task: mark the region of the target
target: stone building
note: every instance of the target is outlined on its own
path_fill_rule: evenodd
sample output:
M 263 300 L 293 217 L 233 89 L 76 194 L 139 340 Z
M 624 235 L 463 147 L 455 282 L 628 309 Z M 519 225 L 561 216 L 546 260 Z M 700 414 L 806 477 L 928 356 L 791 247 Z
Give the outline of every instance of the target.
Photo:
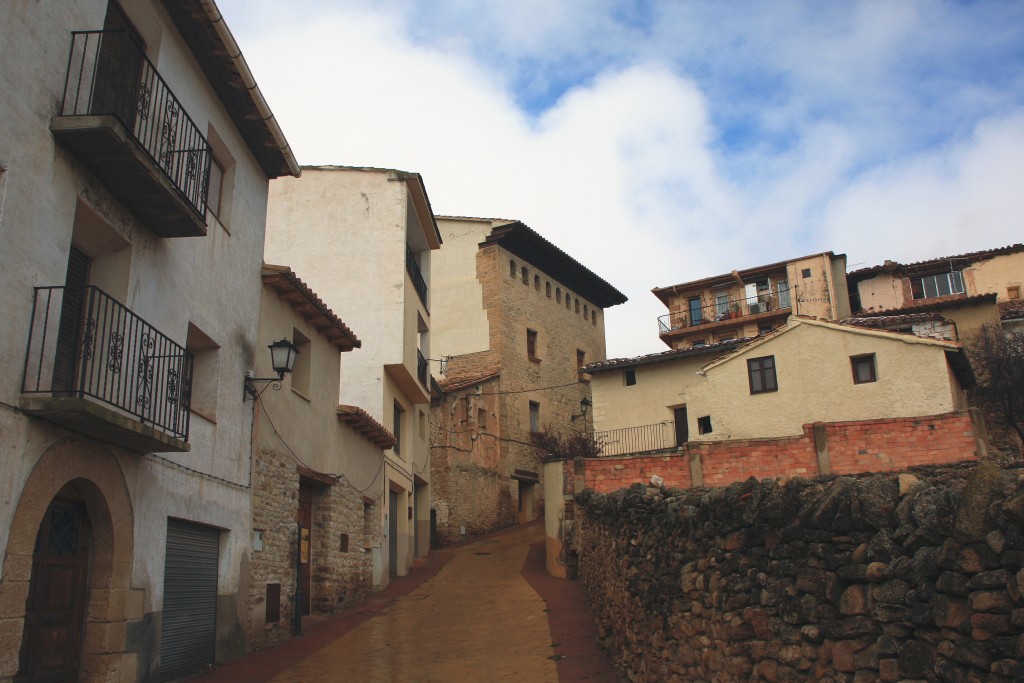
M 327 166 L 302 168 L 302 178 L 283 178 L 271 184 L 265 250 L 267 260 L 294 266 L 328 306 L 359 332 L 364 347 L 345 358 L 340 387 L 340 404 L 358 406 L 396 437 L 395 445 L 385 452 L 379 488 L 384 499 L 377 522 L 383 539 L 378 588 L 386 585 L 389 579 L 406 574 L 416 558 L 427 557 L 430 545 L 430 450 L 428 446 L 428 420 L 430 393 L 431 316 L 430 312 L 431 254 L 440 247 L 441 240 L 421 176 L 394 170 Z
M 4 323 L 0 333 L 0 459 L 5 464 L 0 490 L 0 680 L 162 680 L 178 677 L 245 652 L 246 594 L 239 581 L 252 536 L 250 496 L 252 405 L 241 398 L 244 372 L 255 365 L 262 251 L 268 178 L 299 173 L 299 168 L 215 4 L 198 0 L 75 0 L 66 2 L 6 4 L 0 28 L 0 111 L 0 226 Z
M 825 252 L 655 289 L 651 290 L 670 311 L 659 318 L 659 336 L 665 344 L 674 349 L 711 344 L 763 334 L 784 324 L 790 315 L 809 316 L 832 321 L 849 316 L 850 310 L 845 273 L 846 255 Z
M 257 403 L 254 439 L 252 504 L 254 544 L 248 568 L 249 606 L 247 629 L 249 646 L 267 645 L 292 633 L 297 599 L 300 615 L 328 615 L 362 601 L 378 585 L 381 560 L 379 515 L 383 492 L 381 474 L 384 450 L 393 447 L 394 437 L 360 407 L 338 404 L 341 353 L 361 347 L 361 341 L 296 274 L 286 267 L 266 265 L 264 269 L 258 349 L 284 338 L 295 344 L 298 354 L 293 371 L 278 382 L 255 381 L 249 394 Z M 262 357 L 254 372 L 260 378 L 276 378 L 268 359 Z
M 524 224 L 515 221 L 448 217 L 437 219 L 446 245 L 434 257 L 432 296 L 434 319 L 432 347 L 436 357 L 446 359 L 440 386 L 443 394 L 431 405 L 432 474 L 437 539 L 442 544 L 535 518 L 541 506 L 542 455 L 532 443 L 531 434 L 549 427 L 557 431 L 589 429 L 589 379 L 578 371 L 587 363 L 605 358 L 604 309 L 627 300 L 618 290 Z

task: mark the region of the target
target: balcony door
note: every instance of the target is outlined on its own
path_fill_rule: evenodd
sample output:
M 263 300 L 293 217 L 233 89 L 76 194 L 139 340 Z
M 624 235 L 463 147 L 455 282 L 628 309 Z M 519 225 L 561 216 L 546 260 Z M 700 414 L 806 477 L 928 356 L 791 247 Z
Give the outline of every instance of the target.
M 54 366 L 52 391 L 62 393 L 74 392 L 76 386 L 75 377 L 81 340 L 82 318 L 84 313 L 86 289 L 88 283 L 90 260 L 84 253 L 72 246 L 70 250 L 63 296 L 61 307 Z
M 136 112 L 139 105 L 137 93 L 142 66 L 143 44 L 141 37 L 128 20 L 123 11 L 115 2 L 108 4 L 96 67 L 95 83 L 91 110 L 93 114 L 115 114 L 128 130 L 134 130 Z

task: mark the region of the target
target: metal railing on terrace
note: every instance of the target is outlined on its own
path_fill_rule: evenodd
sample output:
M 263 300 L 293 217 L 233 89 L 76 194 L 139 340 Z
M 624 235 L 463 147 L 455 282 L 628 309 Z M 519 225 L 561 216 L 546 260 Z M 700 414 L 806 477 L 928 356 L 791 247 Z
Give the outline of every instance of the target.
M 427 285 L 424 279 L 419 265 L 416 261 L 412 249 L 407 244 L 406 257 L 406 269 L 411 278 L 415 289 L 421 301 L 425 307 L 428 306 L 427 294 L 428 290 Z
M 68 291 L 64 286 L 36 287 L 21 393 L 28 395 L 47 395 L 54 398 L 90 398 L 124 412 L 176 438 L 188 441 L 193 358 L 190 353 L 123 305 L 96 287 Z
M 787 287 L 781 287 L 751 297 L 723 299 L 693 307 L 687 310 L 665 314 L 658 318 L 659 334 L 663 335 L 676 330 L 700 326 L 732 319 L 738 319 L 757 314 L 788 309 L 792 307 L 791 298 L 792 291 Z
M 197 214 L 204 218 L 209 181 L 210 153 L 209 143 L 128 30 L 73 31 L 60 117 L 114 115 Z
M 601 446 L 601 456 L 609 456 L 652 452 L 675 449 L 676 445 L 675 434 L 675 425 L 671 422 L 663 422 L 647 425 L 594 432 L 593 438 Z

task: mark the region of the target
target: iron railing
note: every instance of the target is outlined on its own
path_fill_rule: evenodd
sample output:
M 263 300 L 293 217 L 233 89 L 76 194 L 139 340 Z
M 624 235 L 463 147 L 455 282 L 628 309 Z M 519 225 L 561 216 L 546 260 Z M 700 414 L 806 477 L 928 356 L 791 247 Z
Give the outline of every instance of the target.
M 89 397 L 133 416 L 174 437 L 187 441 L 189 432 L 193 355 L 100 289 L 91 286 L 80 290 L 54 286 L 36 288 L 22 386 L 23 394 L 80 398 Z
M 601 448 L 601 456 L 607 456 L 653 452 L 674 449 L 676 445 L 675 426 L 673 422 L 662 422 L 647 425 L 594 432 L 593 438 Z
M 417 376 L 422 384 L 426 387 L 428 386 L 428 363 L 421 351 L 417 350 Z
M 425 307 L 428 306 L 427 294 L 428 290 L 427 286 L 418 263 L 416 262 L 414 254 L 411 248 L 407 244 L 406 257 L 406 269 L 411 279 L 415 289 L 421 301 Z
M 128 30 L 124 30 L 72 31 L 72 41 L 60 114 L 66 117 L 100 115 L 113 115 L 121 122 L 134 140 L 145 152 L 197 214 L 204 218 L 208 190 L 211 156 L 209 143 Z
M 700 326 L 731 319 L 739 319 L 752 315 L 791 308 L 791 290 L 782 282 L 777 288 L 751 297 L 723 299 L 686 310 L 665 314 L 659 317 L 659 334 L 663 335 L 681 329 Z

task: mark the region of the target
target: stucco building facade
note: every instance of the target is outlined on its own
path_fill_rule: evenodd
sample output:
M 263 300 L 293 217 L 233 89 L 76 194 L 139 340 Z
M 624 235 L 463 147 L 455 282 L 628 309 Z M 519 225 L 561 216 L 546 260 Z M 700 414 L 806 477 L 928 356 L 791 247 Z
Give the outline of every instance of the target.
M 378 589 L 391 578 L 406 574 L 416 560 L 430 553 L 430 450 L 428 445 L 431 339 L 431 258 L 442 243 L 421 176 L 394 170 L 328 166 L 302 168 L 302 178 L 283 178 L 271 184 L 265 250 L 267 262 L 285 263 L 302 274 L 302 278 L 345 323 L 357 330 L 364 346 L 346 357 L 341 369 L 339 404 L 358 406 L 396 438 L 394 447 L 386 449 L 377 488 L 381 500 L 377 522 L 382 536 Z
M 4 325 L 0 327 L 0 458 L 5 463 L 0 498 L 0 679 L 105 680 L 160 680 L 188 673 L 245 652 L 245 595 L 240 580 L 251 537 L 250 496 L 252 405 L 242 400 L 242 375 L 255 364 L 261 264 L 268 178 L 298 173 L 298 167 L 216 6 L 205 1 L 79 0 L 59 3 L 23 3 L 7 9 L 0 30 L 0 87 L 4 124 L 0 129 L 0 223 Z
M 670 312 L 659 317 L 659 338 L 671 348 L 677 349 L 710 344 L 763 334 L 784 324 L 790 315 L 808 316 L 826 320 L 838 320 L 850 314 L 845 273 L 846 255 L 829 252 L 820 253 L 669 286 L 653 288 L 652 292 L 666 305 Z
M 605 358 L 604 309 L 627 300 L 619 291 L 527 226 L 517 221 L 444 217 L 438 219 L 445 246 L 434 256 L 433 285 L 434 318 L 432 347 L 436 358 L 445 358 L 445 369 L 439 380 L 442 393 L 431 408 L 431 442 L 436 534 L 442 544 L 535 518 L 541 510 L 542 453 L 532 444 L 532 434 L 541 430 L 590 430 L 591 416 L 584 413 L 581 402 L 590 399 L 589 378 L 579 371 L 587 363 Z

